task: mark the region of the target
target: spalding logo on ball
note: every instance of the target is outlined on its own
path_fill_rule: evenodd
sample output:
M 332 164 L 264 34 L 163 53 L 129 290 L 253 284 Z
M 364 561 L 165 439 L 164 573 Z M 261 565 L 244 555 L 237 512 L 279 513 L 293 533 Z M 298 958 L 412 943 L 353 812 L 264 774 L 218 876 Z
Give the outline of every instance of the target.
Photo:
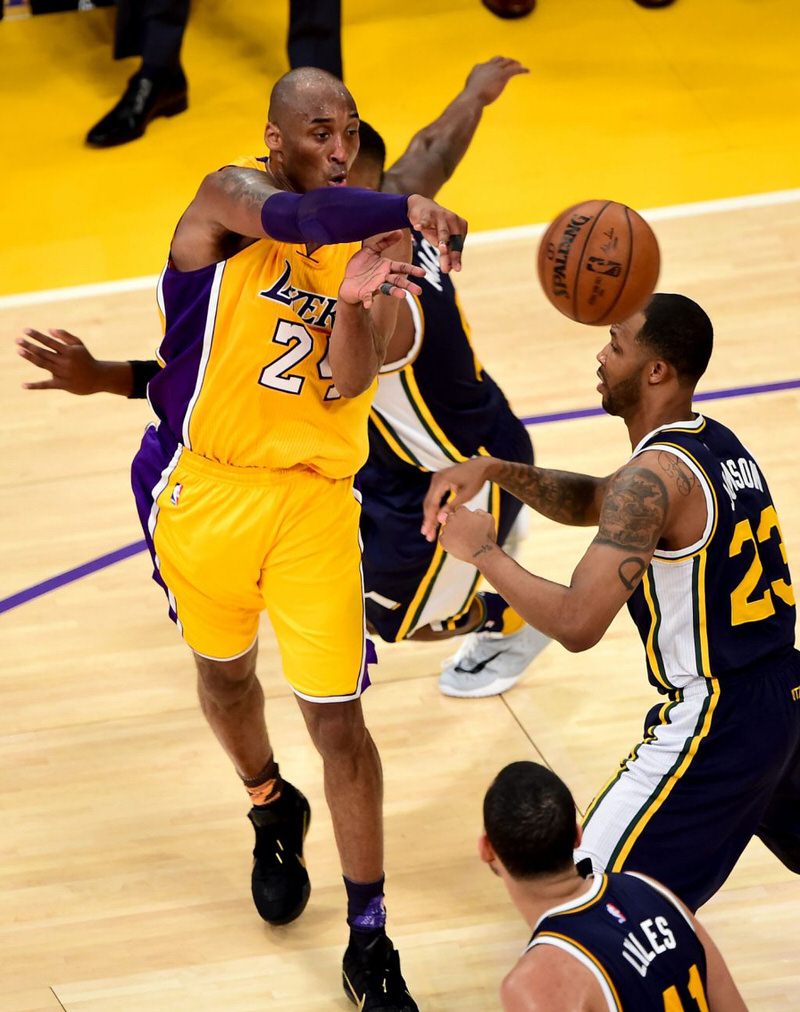
M 539 280 L 548 299 L 565 316 L 580 323 L 603 326 L 624 320 L 643 308 L 654 292 L 660 269 L 659 246 L 651 228 L 638 213 L 626 205 L 611 201 L 588 200 L 566 209 L 550 225 L 542 238 L 538 254 Z

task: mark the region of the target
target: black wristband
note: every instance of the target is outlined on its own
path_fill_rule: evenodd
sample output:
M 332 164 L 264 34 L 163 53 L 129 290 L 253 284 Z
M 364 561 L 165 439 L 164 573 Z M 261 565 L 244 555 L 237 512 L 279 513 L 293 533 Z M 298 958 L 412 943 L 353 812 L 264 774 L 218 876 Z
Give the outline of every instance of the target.
M 149 381 L 159 373 L 160 369 L 159 363 L 155 360 L 141 361 L 129 360 L 132 372 L 132 388 L 128 397 L 131 399 L 144 399 L 147 395 L 147 388 Z

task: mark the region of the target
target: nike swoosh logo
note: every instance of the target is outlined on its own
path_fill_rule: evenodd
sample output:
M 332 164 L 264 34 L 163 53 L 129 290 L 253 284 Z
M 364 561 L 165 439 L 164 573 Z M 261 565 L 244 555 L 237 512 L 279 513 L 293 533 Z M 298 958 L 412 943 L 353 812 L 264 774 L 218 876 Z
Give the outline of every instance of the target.
M 495 654 L 478 663 L 474 668 L 469 668 L 463 667 L 460 663 L 455 669 L 456 671 L 468 674 L 476 674 L 481 672 L 484 668 L 487 665 L 506 651 L 500 650 Z
M 343 977 L 351 993 L 358 1012 L 362 1012 L 366 998 L 366 993 L 359 999 L 357 994 L 350 981 L 346 973 L 343 970 Z

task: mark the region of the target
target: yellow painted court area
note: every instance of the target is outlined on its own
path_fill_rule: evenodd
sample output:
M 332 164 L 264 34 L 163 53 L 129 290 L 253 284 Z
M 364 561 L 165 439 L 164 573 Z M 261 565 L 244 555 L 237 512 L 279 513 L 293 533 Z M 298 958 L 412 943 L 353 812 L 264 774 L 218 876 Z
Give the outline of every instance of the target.
M 629 0 L 541 0 L 530 18 L 506 22 L 494 17 L 476 0 L 409 0 L 401 5 L 344 0 L 344 74 L 362 113 L 387 139 L 390 159 L 398 155 L 413 132 L 436 115 L 461 86 L 471 64 L 499 53 L 518 58 L 532 69 L 529 77 L 512 82 L 503 98 L 488 111 L 475 143 L 442 199 L 469 217 L 473 229 L 485 230 L 548 220 L 564 206 L 589 197 L 608 197 L 643 208 L 800 186 L 800 10 L 795 0 L 680 0 L 664 10 L 645 10 Z M 158 273 L 175 223 L 205 172 L 242 153 L 261 152 L 268 88 L 286 68 L 285 39 L 288 4 L 282 0 L 197 0 L 185 41 L 184 62 L 190 83 L 190 110 L 174 119 L 154 121 L 143 139 L 117 149 L 94 151 L 83 146 L 84 133 L 117 99 L 138 61 L 110 61 L 113 9 L 75 12 L 0 23 L 0 96 L 3 130 L 3 240 L 0 264 L 0 294 L 60 287 Z

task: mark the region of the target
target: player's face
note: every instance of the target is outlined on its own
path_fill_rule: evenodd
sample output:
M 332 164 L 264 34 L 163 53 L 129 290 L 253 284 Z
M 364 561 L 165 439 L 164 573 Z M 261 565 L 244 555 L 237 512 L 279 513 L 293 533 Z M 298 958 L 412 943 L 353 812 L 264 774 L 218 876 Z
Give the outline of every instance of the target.
M 354 162 L 348 176 L 348 185 L 378 191 L 380 187 L 383 173 L 382 167 L 374 156 L 359 153 Z
M 608 342 L 596 357 L 600 364 L 597 373 L 600 381 L 596 389 L 601 393 L 603 409 L 609 414 L 625 417 L 633 413 L 640 403 L 643 393 L 643 374 L 647 364 L 647 358 L 636 338 L 645 321 L 644 314 L 638 313 L 624 322 L 612 325 Z
M 358 152 L 359 141 L 358 134 L 359 122 L 357 110 L 351 98 L 336 94 L 307 101 L 286 116 L 280 127 L 272 123 L 267 126 L 266 141 L 270 151 L 270 166 L 282 174 L 295 191 L 302 192 L 321 187 L 346 185 L 348 174 Z

